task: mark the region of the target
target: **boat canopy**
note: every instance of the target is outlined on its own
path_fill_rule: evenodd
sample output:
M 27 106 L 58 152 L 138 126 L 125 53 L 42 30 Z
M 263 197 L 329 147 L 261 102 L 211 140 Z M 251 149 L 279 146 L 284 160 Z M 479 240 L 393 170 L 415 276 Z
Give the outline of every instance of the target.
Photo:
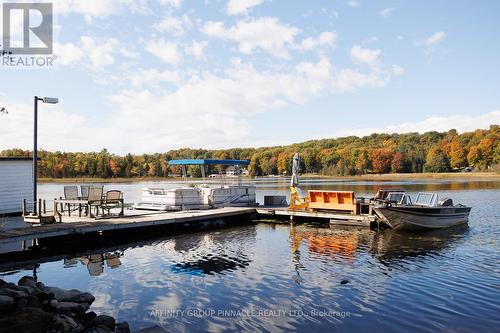
M 169 165 L 179 165 L 183 166 L 188 165 L 218 165 L 239 166 L 245 166 L 249 165 L 249 161 L 247 160 L 242 160 L 220 159 L 180 159 L 178 160 L 172 160 L 168 161 Z

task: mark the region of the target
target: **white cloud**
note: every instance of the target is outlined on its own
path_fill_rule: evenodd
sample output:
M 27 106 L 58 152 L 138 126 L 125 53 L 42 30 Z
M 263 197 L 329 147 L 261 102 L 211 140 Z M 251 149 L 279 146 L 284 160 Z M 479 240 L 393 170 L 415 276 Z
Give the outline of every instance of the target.
M 185 14 L 181 17 L 176 17 L 168 15 L 161 21 L 152 26 L 157 30 L 161 32 L 168 32 L 179 36 L 184 34 L 186 29 L 192 26 L 192 22 L 188 16 Z
M 53 2 L 55 12 L 59 14 L 66 15 L 72 13 L 84 15 L 87 21 L 91 22 L 92 18 L 102 18 L 114 15 L 120 15 L 127 12 L 138 13 L 147 13 L 149 9 L 146 0 L 123 0 L 119 1 L 111 0 L 59 0 Z
M 403 75 L 405 73 L 404 68 L 403 68 L 400 66 L 396 64 L 393 64 L 391 68 L 392 69 L 392 73 L 395 75 L 400 76 L 398 75 Z
M 442 31 L 439 31 L 424 39 L 421 43 L 428 46 L 438 44 L 442 42 L 445 38 L 446 37 L 446 33 Z
M 287 48 L 293 46 L 295 37 L 300 31 L 299 29 L 279 22 L 278 18 L 272 17 L 243 20 L 237 22 L 233 27 L 226 28 L 223 22 L 216 22 L 210 21 L 204 24 L 201 31 L 208 36 L 233 41 L 239 43 L 239 52 L 246 54 L 250 54 L 256 49 L 260 49 L 276 57 L 283 58 L 288 58 L 289 54 Z
M 157 57 L 166 63 L 173 65 L 177 65 L 181 60 L 181 56 L 179 52 L 175 43 L 169 42 L 162 38 L 157 40 L 151 40 L 147 42 L 145 48 L 148 52 Z
M 349 2 L 348 0 L 348 5 L 351 7 L 355 8 L 360 6 L 360 5 L 359 1 L 354 0 L 350 0 Z
M 190 55 L 199 60 L 204 58 L 204 51 L 207 46 L 208 46 L 208 42 L 206 41 L 197 42 L 199 41 L 193 41 L 190 45 L 186 46 L 185 49 L 186 54 Z
M 123 47 L 121 48 L 120 48 L 119 52 L 124 56 L 131 59 L 136 59 L 140 57 L 140 53 Z
M 137 71 L 128 75 L 134 87 L 147 86 L 154 86 L 165 82 L 177 84 L 180 84 L 181 80 L 181 76 L 178 71 L 174 71 L 166 70 L 161 72 L 156 69 L 141 69 Z
M 232 16 L 236 15 L 247 14 L 248 10 L 249 9 L 256 6 L 261 4 L 265 0 L 229 0 L 227 5 L 226 12 L 227 14 Z
M 350 53 L 350 55 L 353 60 L 357 62 L 366 64 L 372 66 L 376 66 L 379 62 L 379 58 L 381 51 L 380 49 L 373 49 L 363 48 L 359 45 L 355 45 L 351 48 Z
M 300 45 L 298 45 L 298 48 L 304 50 L 310 50 L 318 46 L 329 46 L 334 47 L 337 39 L 338 37 L 337 33 L 334 31 L 325 31 L 320 34 L 317 38 L 312 38 L 310 37 L 303 40 L 302 41 Z
M 54 43 L 54 55 L 56 56 L 56 60 L 57 64 L 64 65 L 70 65 L 78 62 L 82 59 L 84 54 L 81 49 L 77 46 L 71 43 L 62 44 L 58 43 Z
M 54 53 L 56 57 L 56 64 L 65 66 L 74 65 L 82 65 L 89 69 L 95 70 L 99 70 L 115 62 L 114 53 L 119 51 L 120 44 L 118 40 L 114 38 L 109 38 L 105 39 L 101 38 L 95 38 L 88 36 L 81 36 L 79 44 L 67 43 L 54 43 Z
M 95 39 L 89 36 L 84 36 L 80 38 L 83 52 L 88 58 L 90 62 L 89 66 L 95 69 L 99 69 L 105 66 L 113 64 L 115 60 L 113 54 L 117 49 L 120 44 L 117 39 L 113 38 L 105 39 L 106 40 Z
M 363 38 L 362 44 L 367 44 L 374 43 L 378 42 L 379 38 L 375 36 L 372 36 L 368 37 L 364 39 Z
M 182 4 L 182 0 L 160 0 L 160 3 L 165 5 L 169 5 L 177 9 L 179 9 L 180 8 Z
M 366 73 L 351 69 L 336 69 L 328 59 L 323 57 L 316 62 L 304 61 L 285 70 L 260 70 L 235 58 L 223 73 L 206 72 L 159 71 L 155 69 L 142 69 L 123 75 L 132 82 L 130 87 L 109 97 L 113 110 L 97 122 L 90 121 L 84 116 L 77 116 L 63 110 L 60 103 L 53 111 L 44 111 L 40 142 L 43 148 L 52 150 L 85 151 L 102 149 L 104 144 L 111 152 L 124 153 L 156 152 L 179 147 L 198 147 L 203 141 L 203 146 L 209 148 L 235 147 L 247 144 L 255 131 L 249 120 L 256 115 L 284 108 L 290 105 L 303 105 L 318 96 L 343 91 L 351 91 L 361 88 L 374 88 L 384 86 L 390 78 L 390 74 L 372 69 Z M 31 108 L 29 104 L 22 106 L 1 102 L 9 107 L 9 121 L 0 123 L 0 131 L 4 130 L 9 140 L 0 143 L 0 148 L 11 148 L 13 145 L 28 148 L 31 142 L 26 126 L 30 126 Z M 22 111 L 23 117 L 17 117 L 18 109 Z M 73 128 L 79 128 L 76 134 Z M 158 119 L 165 119 L 160 124 Z
M 382 17 L 385 18 L 387 18 L 391 16 L 395 10 L 395 8 L 393 7 L 387 7 L 389 8 L 385 8 L 381 10 L 380 10 L 378 14 Z
M 477 115 L 464 115 L 442 116 L 432 116 L 420 121 L 395 124 L 377 128 L 376 127 L 352 129 L 343 129 L 334 135 L 338 137 L 350 135 L 356 135 L 358 136 L 369 135 L 373 133 L 404 133 L 415 132 L 422 133 L 430 131 L 436 131 L 443 132 L 451 129 L 455 129 L 460 132 L 472 131 L 478 129 L 487 129 L 491 124 L 500 124 L 500 110 L 496 110 L 494 111 Z

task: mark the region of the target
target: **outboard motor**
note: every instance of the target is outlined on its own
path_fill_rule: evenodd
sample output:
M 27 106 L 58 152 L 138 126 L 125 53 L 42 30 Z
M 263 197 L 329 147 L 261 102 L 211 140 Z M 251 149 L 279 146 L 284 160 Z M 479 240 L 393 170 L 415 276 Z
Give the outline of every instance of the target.
M 438 206 L 453 206 L 453 200 L 450 198 L 444 198 L 438 201 Z

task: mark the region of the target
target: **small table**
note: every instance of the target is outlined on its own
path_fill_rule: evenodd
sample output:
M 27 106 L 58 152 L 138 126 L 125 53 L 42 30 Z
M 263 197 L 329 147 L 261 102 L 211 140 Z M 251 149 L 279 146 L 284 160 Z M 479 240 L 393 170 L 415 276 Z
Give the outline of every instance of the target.
M 92 217 L 91 210 L 91 205 L 106 203 L 105 198 L 104 200 L 90 201 L 86 199 L 54 199 L 54 217 L 60 222 L 62 222 L 62 213 L 58 209 L 58 205 L 70 204 L 71 205 L 78 205 L 79 217 L 82 217 L 82 208 L 86 208 L 86 217 Z M 121 210 L 119 216 L 124 216 L 124 202 L 123 198 L 119 199 L 113 200 L 113 202 L 117 202 L 121 205 Z M 71 213 L 71 209 L 69 209 L 68 214 L 70 217 Z M 64 208 L 63 211 L 64 213 Z

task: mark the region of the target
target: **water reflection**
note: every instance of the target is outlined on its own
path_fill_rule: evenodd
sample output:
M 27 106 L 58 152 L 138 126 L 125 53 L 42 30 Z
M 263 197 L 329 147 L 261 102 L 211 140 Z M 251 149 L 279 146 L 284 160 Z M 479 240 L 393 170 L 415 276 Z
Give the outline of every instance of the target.
M 445 249 L 457 245 L 458 242 L 465 237 L 469 230 L 468 225 L 462 225 L 454 228 L 450 228 L 420 232 L 421 233 L 401 233 L 390 229 L 374 233 L 373 241 L 370 247 L 370 253 L 382 263 L 388 265 L 414 257 L 421 257 L 438 254 Z
M 206 255 L 201 258 L 196 260 L 173 264 L 172 269 L 173 272 L 186 272 L 195 275 L 203 275 L 207 274 L 212 275 L 215 273 L 224 274 L 225 271 L 233 271 L 239 268 L 244 268 L 248 266 L 251 261 L 245 257 L 239 258 L 228 256 L 227 257 Z
M 116 251 L 114 252 L 98 253 L 86 256 L 76 257 L 63 260 L 63 264 L 64 268 L 69 268 L 77 266 L 79 262 L 80 263 L 86 266 L 90 276 L 98 276 L 103 273 L 105 268 L 105 263 L 107 268 L 114 269 L 121 265 L 120 257 L 124 255 L 124 251 Z
M 438 254 L 443 250 L 454 245 L 466 236 L 469 229 L 467 225 L 444 229 L 408 234 L 389 229 L 385 230 L 372 230 L 365 228 L 324 228 L 316 226 L 298 225 L 290 224 L 290 244 L 293 260 L 297 267 L 297 274 L 300 278 L 299 270 L 304 267 L 300 263 L 300 249 L 303 244 L 309 253 L 309 254 L 337 262 L 353 263 L 357 254 L 364 253 L 365 249 L 375 258 L 381 262 L 388 265 L 394 262 L 414 257 Z

